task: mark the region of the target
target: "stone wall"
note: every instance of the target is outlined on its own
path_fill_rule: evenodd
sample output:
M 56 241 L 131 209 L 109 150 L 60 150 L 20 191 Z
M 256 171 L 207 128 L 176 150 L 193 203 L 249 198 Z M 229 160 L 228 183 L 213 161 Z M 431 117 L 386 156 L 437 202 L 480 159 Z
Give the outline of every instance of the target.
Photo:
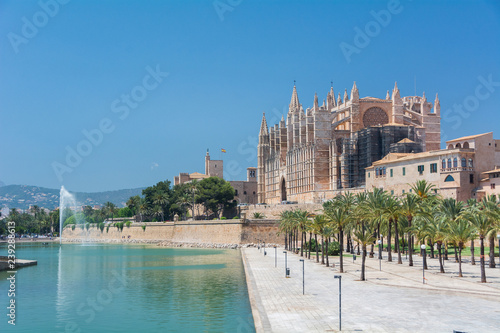
M 272 219 L 279 220 L 281 212 L 285 211 L 290 210 L 300 209 L 305 210 L 311 213 L 320 214 L 322 211 L 322 204 L 315 204 L 312 203 L 308 204 L 289 204 L 259 205 L 252 205 L 241 207 L 241 213 L 246 215 L 245 217 L 248 219 L 252 219 L 254 213 L 260 213 L 264 215 L 268 219 Z
M 185 243 L 226 244 L 243 244 L 256 243 L 258 238 L 269 243 L 282 243 L 277 236 L 278 226 L 277 221 L 267 220 L 263 220 L 245 221 L 236 219 L 224 221 L 219 220 L 209 221 L 204 221 L 160 222 L 132 223 L 129 227 L 124 226 L 122 231 L 114 226 L 110 226 L 107 232 L 107 225 L 102 232 L 95 227 L 88 230 L 82 230 L 79 226 L 72 230 L 71 227 L 66 227 L 63 232 L 63 241 L 68 240 L 80 240 L 78 239 L 97 241 L 117 241 L 121 240 L 128 241 L 163 241 Z M 145 230 L 141 229 L 143 225 L 147 226 Z

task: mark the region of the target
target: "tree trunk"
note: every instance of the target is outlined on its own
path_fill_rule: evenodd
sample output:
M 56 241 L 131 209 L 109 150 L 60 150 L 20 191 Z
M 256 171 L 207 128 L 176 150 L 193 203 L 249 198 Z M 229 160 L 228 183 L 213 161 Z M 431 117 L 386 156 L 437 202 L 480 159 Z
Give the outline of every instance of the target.
M 485 265 L 484 248 L 484 238 L 481 238 L 480 241 L 481 241 L 480 252 L 480 256 L 481 274 L 481 283 L 486 283 Z
M 398 264 L 402 264 L 401 249 L 400 251 L 399 240 L 398 228 L 398 224 L 397 222 L 394 224 L 395 228 L 395 240 L 397 245 L 398 257 Z
M 458 246 L 454 245 L 454 252 L 455 258 L 455 262 L 458 262 L 459 261 L 457 247 Z
M 322 251 L 321 260 L 321 264 L 325 264 L 324 255 L 324 237 L 322 236 L 321 238 L 322 242 L 321 247 Z
M 319 261 L 319 251 L 317 238 L 317 234 L 315 234 L 315 240 L 316 256 L 316 263 L 320 262 Z
M 326 258 L 326 267 L 329 267 L 329 255 L 328 251 L 329 241 L 329 236 L 326 240 L 326 252 L 325 250 L 326 254 L 325 252 Z
M 377 230 L 377 234 L 375 238 L 375 239 L 379 239 L 380 237 L 380 224 L 379 222 Z M 380 246 L 379 244 L 379 248 L 378 259 L 381 260 L 382 258 L 382 252 L 380 250 Z
M 358 241 L 357 246 L 357 254 L 359 257 L 360 253 L 360 245 Z
M 392 253 L 391 234 L 391 223 L 389 223 L 387 239 L 388 251 L 388 262 L 392 262 Z
M 338 272 L 342 273 L 344 272 L 343 267 L 343 230 L 341 229 L 339 233 L 340 243 L 340 262 L 340 271 Z
M 304 240 L 304 232 L 301 232 L 301 245 L 300 256 L 303 257 Z
M 308 259 L 310 259 L 312 247 L 312 234 L 310 231 L 309 236 L 310 236 L 309 239 L 309 248 Z
M 431 258 L 433 259 L 435 258 L 434 253 L 434 243 L 432 239 L 430 240 L 431 246 L 430 244 L 431 252 Z
M 475 249 L 474 248 L 474 240 L 471 240 L 470 250 L 471 252 L 471 263 L 472 265 L 476 265 L 474 253 Z
M 459 254 L 458 253 L 459 258 L 458 260 L 459 264 L 459 277 L 463 277 L 462 272 L 462 263 L 461 256 L 462 248 L 459 243 L 459 250 L 458 248 Z
M 411 235 L 409 234 L 408 248 L 409 266 L 413 266 L 414 265 L 413 260 L 413 254 L 414 240 L 413 235 Z M 411 229 L 413 216 L 410 216 L 408 219 L 408 227 Z
M 437 244 L 438 252 L 438 256 L 440 267 L 440 271 L 441 273 L 445 273 L 443 265 L 441 249 L 441 244 L 439 241 Z
M 447 243 L 445 243 L 444 248 L 444 260 L 448 260 L 448 247 Z
M 362 265 L 361 266 L 361 281 L 365 281 L 365 264 L 367 252 L 366 245 L 363 245 Z
M 496 265 L 495 264 L 494 252 L 495 246 L 495 240 L 493 236 L 492 235 L 489 239 L 489 268 L 495 268 Z

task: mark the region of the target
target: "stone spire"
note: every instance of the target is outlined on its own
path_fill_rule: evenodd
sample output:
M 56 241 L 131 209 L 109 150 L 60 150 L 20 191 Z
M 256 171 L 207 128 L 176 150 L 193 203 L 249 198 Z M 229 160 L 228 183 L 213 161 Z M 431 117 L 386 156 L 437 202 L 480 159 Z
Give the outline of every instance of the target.
M 356 85 L 356 84 L 355 80 L 352 88 L 351 91 L 351 100 L 354 101 L 358 101 L 359 99 L 359 93 L 358 89 Z
M 423 103 L 426 103 L 427 101 L 425 94 L 425 90 L 423 93 L 422 100 L 423 98 Z
M 342 100 L 341 97 L 340 92 L 338 93 L 337 104 L 338 106 L 342 104 Z
M 261 121 L 261 126 L 259 134 L 259 137 L 267 136 L 269 135 L 267 122 L 265 117 L 265 113 L 263 113 L 262 122 Z
M 434 103 L 434 113 L 437 113 L 437 115 L 440 111 L 440 103 L 437 92 L 436 94 L 436 97 Z
M 333 88 L 333 83 L 332 85 L 329 93 L 330 95 L 331 100 L 332 104 L 332 108 L 334 106 L 336 106 L 335 100 L 335 96 Z
M 300 106 L 300 105 L 296 88 L 295 84 L 294 83 L 293 91 L 290 104 L 289 107 L 289 111 L 299 110 Z
M 390 95 L 389 90 L 387 90 L 386 99 L 386 100 L 390 100 L 391 99 Z
M 314 106 L 313 104 L 314 111 L 317 111 L 319 108 L 318 102 L 318 98 L 317 93 L 315 93 L 314 102 Z
M 399 90 L 397 84 L 397 82 L 395 82 L 395 86 L 393 90 L 392 98 L 393 102 L 397 102 L 399 104 L 401 103 L 401 99 Z
M 347 92 L 347 89 L 345 89 L 344 96 L 344 103 L 347 103 L 349 100 Z

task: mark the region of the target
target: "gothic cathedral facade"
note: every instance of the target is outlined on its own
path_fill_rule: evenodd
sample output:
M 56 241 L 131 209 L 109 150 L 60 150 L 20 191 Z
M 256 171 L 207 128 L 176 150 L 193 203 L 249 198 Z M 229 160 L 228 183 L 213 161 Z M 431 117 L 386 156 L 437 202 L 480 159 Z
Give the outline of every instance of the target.
M 295 201 L 301 203 L 320 203 L 347 189 L 363 189 L 365 182 L 365 169 L 391 152 L 415 153 L 440 149 L 440 106 L 437 94 L 434 105 L 426 100 L 426 95 L 401 97 L 396 83 L 391 95 L 388 90 L 385 99 L 369 97 L 360 98 L 358 89 L 355 82 L 349 95 L 345 89 L 343 100 L 339 92 L 337 100 L 332 87 L 321 107 L 315 94 L 313 107 L 304 110 L 299 100 L 296 87 L 294 85 L 286 121 L 283 116 L 280 122 L 269 128 L 264 114 L 262 119 L 259 136 L 258 150 L 257 187 L 259 203 L 275 204 L 285 201 Z

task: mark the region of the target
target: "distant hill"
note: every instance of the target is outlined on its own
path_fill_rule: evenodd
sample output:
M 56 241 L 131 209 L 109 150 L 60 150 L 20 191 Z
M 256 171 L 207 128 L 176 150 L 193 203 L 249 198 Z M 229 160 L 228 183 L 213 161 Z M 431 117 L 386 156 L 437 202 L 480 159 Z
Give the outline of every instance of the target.
M 14 208 L 27 209 L 31 205 L 37 205 L 52 210 L 59 206 L 59 189 L 52 189 L 40 187 L 24 185 L 8 185 L 0 187 L 0 207 L 5 206 L 9 208 Z M 107 201 L 111 202 L 120 207 L 125 206 L 127 200 L 132 196 L 141 195 L 143 188 L 136 188 L 134 189 L 129 189 L 91 193 L 79 192 L 70 192 L 76 196 L 77 204 L 86 205 L 102 205 Z

